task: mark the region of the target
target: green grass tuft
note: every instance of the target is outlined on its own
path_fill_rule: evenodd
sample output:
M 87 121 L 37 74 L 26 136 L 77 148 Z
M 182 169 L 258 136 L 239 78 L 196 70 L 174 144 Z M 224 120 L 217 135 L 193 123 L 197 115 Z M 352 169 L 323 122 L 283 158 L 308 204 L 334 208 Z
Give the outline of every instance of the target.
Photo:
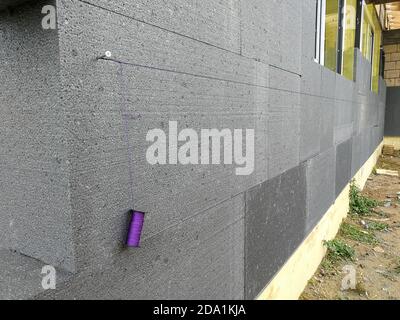
M 389 225 L 385 223 L 380 222 L 376 222 L 372 221 L 367 223 L 370 230 L 377 231 L 387 231 L 389 227 Z
M 372 232 L 368 232 L 363 230 L 356 226 L 345 222 L 346 223 L 343 223 L 340 229 L 340 233 L 343 237 L 351 239 L 355 241 L 364 243 L 369 244 L 377 244 L 378 242 L 377 238 L 375 236 Z
M 378 206 L 379 202 L 375 200 L 362 195 L 359 188 L 355 185 L 355 184 L 353 180 L 350 186 L 350 213 L 352 214 L 356 214 L 361 216 L 365 216 L 371 214 L 372 209 Z
M 331 265 L 339 261 L 353 261 L 355 256 L 355 252 L 354 249 L 342 241 L 340 240 L 335 240 L 337 239 L 329 241 L 324 241 L 324 245 L 326 246 L 328 251 L 327 253 L 326 260 L 328 260 L 324 263 L 327 265 Z

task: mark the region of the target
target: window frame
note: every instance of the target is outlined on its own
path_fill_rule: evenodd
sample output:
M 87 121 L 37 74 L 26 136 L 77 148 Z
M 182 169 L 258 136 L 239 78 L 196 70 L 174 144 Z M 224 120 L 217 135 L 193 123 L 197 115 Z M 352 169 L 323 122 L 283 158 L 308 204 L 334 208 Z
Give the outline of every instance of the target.
M 361 23 L 360 32 L 360 48 L 359 48 L 362 53 L 364 48 L 365 42 L 365 38 L 363 37 L 364 31 L 364 29 L 366 26 L 364 22 L 365 21 L 364 18 L 366 6 L 365 0 L 362 0 L 361 11 L 361 20 L 360 25 Z
M 322 65 L 326 64 L 325 63 L 325 26 L 326 4 L 326 0 L 316 0 L 316 16 L 315 39 L 315 44 L 314 61 Z
M 355 48 L 357 48 L 362 52 L 361 44 L 362 42 L 362 35 L 363 15 L 363 0 L 357 0 L 357 4 L 356 23 L 356 31 L 355 44 Z
M 374 59 L 376 58 L 375 51 L 375 32 L 372 27 L 370 27 L 371 31 L 370 39 L 371 43 L 371 47 L 370 60 L 371 64 L 370 83 L 370 87 L 371 91 L 373 91 L 373 87 L 374 83 L 373 84 L 374 68 Z
M 343 75 L 344 55 L 345 30 L 346 20 L 346 0 L 338 0 L 338 26 L 337 57 L 336 70 L 338 74 Z

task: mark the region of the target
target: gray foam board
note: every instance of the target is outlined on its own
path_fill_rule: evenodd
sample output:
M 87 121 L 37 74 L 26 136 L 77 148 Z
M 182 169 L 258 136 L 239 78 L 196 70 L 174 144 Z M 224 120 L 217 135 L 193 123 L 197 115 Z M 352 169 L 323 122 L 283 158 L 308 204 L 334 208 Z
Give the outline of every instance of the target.
M 246 193 L 245 244 L 245 299 L 253 299 L 268 283 L 301 242 L 304 238 L 306 207 L 306 176 L 305 167 L 301 165 L 290 170 L 281 175 L 253 188 Z

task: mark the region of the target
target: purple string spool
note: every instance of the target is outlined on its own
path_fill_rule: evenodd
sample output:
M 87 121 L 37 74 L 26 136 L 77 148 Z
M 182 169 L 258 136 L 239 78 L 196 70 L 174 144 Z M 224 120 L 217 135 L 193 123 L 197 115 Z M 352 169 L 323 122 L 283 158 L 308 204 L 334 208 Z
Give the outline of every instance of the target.
M 131 213 L 131 217 L 126 244 L 129 247 L 139 247 L 140 245 L 140 240 L 144 221 L 144 217 L 145 213 L 143 212 L 132 210 Z

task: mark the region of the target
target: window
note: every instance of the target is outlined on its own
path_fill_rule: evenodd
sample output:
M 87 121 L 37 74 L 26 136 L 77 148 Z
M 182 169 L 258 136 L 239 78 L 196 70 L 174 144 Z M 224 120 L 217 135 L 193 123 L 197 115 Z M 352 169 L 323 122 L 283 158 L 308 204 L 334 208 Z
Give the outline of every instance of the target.
M 379 87 L 379 82 L 381 59 L 380 49 L 381 47 L 382 31 L 381 27 L 380 22 L 376 13 L 374 5 L 366 5 L 364 1 L 363 5 L 362 32 L 361 50 L 364 57 L 370 62 L 371 66 L 371 90 L 378 93 Z
M 357 15 L 357 0 L 338 0 L 338 23 L 337 58 L 336 69 L 337 73 L 341 74 L 345 77 L 350 80 L 354 80 L 354 68 L 355 52 L 354 54 L 355 44 L 356 23 Z
M 343 40 L 342 63 L 342 69 L 340 73 L 346 78 L 350 80 L 354 80 L 355 43 L 356 39 L 357 17 L 357 6 L 358 0 L 346 0 L 343 7 L 344 12 L 343 23 Z M 361 9 L 361 7 L 358 8 Z
M 338 50 L 339 23 L 339 0 L 326 0 L 325 23 L 325 35 L 324 44 L 325 42 L 324 52 L 325 58 L 324 65 L 331 70 L 337 72 L 338 68 L 337 66 Z
M 370 24 L 366 21 L 363 27 L 365 30 L 364 29 L 364 34 L 362 46 L 362 52 L 365 58 L 372 64 L 373 54 L 373 40 L 374 36 L 373 34 L 373 30 Z
M 379 21 L 373 4 L 367 5 L 364 0 L 315 0 L 316 10 L 315 47 L 315 61 L 350 80 L 354 80 L 355 52 L 355 47 L 360 48 L 363 55 L 371 64 L 371 87 L 374 92 L 378 91 L 381 60 L 380 51 L 382 32 Z
M 344 61 L 343 48 L 346 42 L 347 36 L 345 32 L 348 15 L 346 11 L 346 0 L 323 0 L 325 16 L 324 23 L 325 27 L 324 34 L 321 41 L 324 41 L 324 60 L 322 64 L 331 70 L 341 74 L 343 74 L 343 67 L 345 62 L 347 62 L 347 56 L 345 61 Z

